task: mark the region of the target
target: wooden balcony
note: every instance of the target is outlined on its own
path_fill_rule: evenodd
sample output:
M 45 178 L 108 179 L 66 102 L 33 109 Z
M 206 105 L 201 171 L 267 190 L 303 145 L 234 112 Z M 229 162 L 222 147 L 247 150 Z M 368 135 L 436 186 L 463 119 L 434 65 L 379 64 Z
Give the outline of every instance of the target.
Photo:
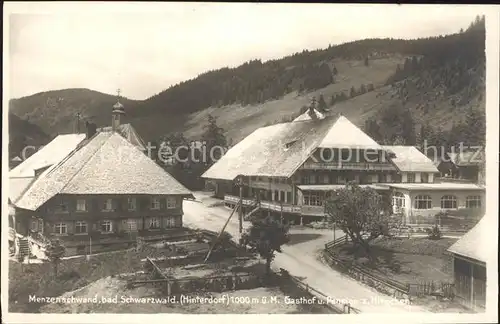
M 325 214 L 325 207 L 323 206 L 316 206 L 305 205 L 301 206 L 301 212 L 303 215 L 312 216 L 324 216 Z
M 273 201 L 261 201 L 261 207 L 265 209 L 274 211 L 279 212 L 298 214 L 304 214 L 303 209 L 305 207 L 312 207 L 309 209 L 306 208 L 307 215 L 314 216 L 322 216 L 324 208 L 321 206 L 303 206 L 295 205 Z M 236 204 L 239 202 L 239 197 L 230 195 L 225 195 L 224 201 L 229 203 Z M 256 202 L 252 199 L 243 198 L 243 206 L 253 206 Z M 319 209 L 321 209 L 321 214 L 319 214 Z
M 302 169 L 315 170 L 351 170 L 374 171 L 396 171 L 395 167 L 389 163 L 357 163 L 347 162 L 334 161 L 330 162 L 307 162 L 303 164 Z

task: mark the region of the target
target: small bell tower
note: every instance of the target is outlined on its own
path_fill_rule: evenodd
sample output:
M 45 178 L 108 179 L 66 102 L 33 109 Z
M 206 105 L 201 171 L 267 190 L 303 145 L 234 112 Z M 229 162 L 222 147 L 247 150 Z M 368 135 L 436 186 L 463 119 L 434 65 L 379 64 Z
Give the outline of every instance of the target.
M 121 119 L 122 115 L 126 115 L 125 114 L 124 106 L 123 106 L 120 101 L 120 95 L 121 91 L 119 88 L 117 91 L 117 103 L 113 106 L 112 115 L 112 131 L 115 132 L 117 131 L 121 123 Z

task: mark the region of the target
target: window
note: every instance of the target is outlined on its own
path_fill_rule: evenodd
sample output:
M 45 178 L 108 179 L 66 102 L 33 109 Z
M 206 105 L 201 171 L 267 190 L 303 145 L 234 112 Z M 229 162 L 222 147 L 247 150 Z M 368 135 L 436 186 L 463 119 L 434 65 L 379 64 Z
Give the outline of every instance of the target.
M 480 208 L 481 206 L 481 197 L 479 196 L 467 196 L 466 199 L 466 208 Z
M 65 202 L 61 201 L 56 207 L 56 212 L 60 212 L 67 213 L 69 211 L 68 204 Z
M 130 196 L 127 200 L 127 202 L 128 210 L 131 211 L 136 210 L 137 206 L 137 202 L 136 198 L 130 198 Z
M 432 200 L 430 196 L 426 195 L 419 195 L 415 197 L 414 209 L 431 209 L 432 205 Z
M 160 208 L 160 199 L 157 197 L 155 197 L 151 199 L 151 209 L 154 210 L 159 210 Z
M 321 196 L 317 193 L 310 193 L 304 195 L 304 205 L 316 206 L 320 206 L 322 205 L 322 201 Z
M 421 182 L 424 183 L 429 183 L 429 177 L 428 173 L 422 173 L 421 176 Z
M 451 195 L 446 195 L 441 198 L 441 208 L 444 209 L 455 209 L 457 208 L 457 204 L 456 197 Z
M 311 174 L 309 178 L 309 183 L 312 184 L 316 184 L 316 176 L 315 174 Z
M 287 199 L 286 201 L 291 204 L 292 202 L 292 193 L 289 191 L 287 191 L 286 194 L 286 199 Z
M 321 183 L 324 184 L 329 184 L 329 175 L 327 174 L 323 174 L 321 177 Z
M 345 184 L 347 182 L 345 177 L 343 176 L 338 176 L 338 184 Z
M 101 232 L 105 233 L 109 233 L 112 232 L 113 226 L 112 227 L 112 222 L 109 220 L 103 220 L 101 223 L 100 228 L 101 226 Z
M 177 200 L 176 197 L 167 197 L 166 202 L 167 208 L 170 209 L 176 208 L 177 203 L 176 205 Z
M 154 217 L 152 217 L 151 219 L 150 217 L 149 228 L 152 229 L 159 229 L 160 227 L 160 223 L 158 218 Z
M 310 183 L 309 179 L 310 180 L 308 176 L 303 176 L 302 179 L 301 183 L 306 185 L 309 184 L 310 184 Z
M 405 206 L 405 198 L 403 194 L 399 192 L 397 192 L 392 196 L 393 212 L 396 213 L 401 212 L 402 208 L 403 210 Z
M 105 199 L 103 205 L 102 209 L 104 210 L 102 211 L 111 211 L 113 208 L 113 203 L 112 199 Z
M 408 173 L 407 176 L 407 182 L 410 183 L 414 183 L 415 181 L 415 174 L 411 173 Z
M 77 202 L 76 210 L 82 212 L 87 210 L 86 205 L 86 200 L 84 199 L 78 199 Z
M 80 234 L 87 233 L 87 223 L 84 221 L 76 221 L 75 224 L 75 233 Z
M 165 220 L 165 227 L 170 228 L 170 227 L 174 227 L 175 225 L 175 219 L 172 217 L 166 217 Z
M 55 234 L 61 234 L 59 235 L 67 234 L 67 225 L 64 223 L 56 223 L 54 226 L 54 230 Z
M 137 230 L 137 221 L 134 219 L 128 219 L 127 222 L 127 230 L 130 232 L 136 232 Z
M 279 192 L 280 191 L 276 190 L 274 192 L 274 199 L 272 200 L 277 201 L 279 200 Z
M 34 219 L 31 222 L 31 230 L 34 231 L 38 231 L 38 221 Z

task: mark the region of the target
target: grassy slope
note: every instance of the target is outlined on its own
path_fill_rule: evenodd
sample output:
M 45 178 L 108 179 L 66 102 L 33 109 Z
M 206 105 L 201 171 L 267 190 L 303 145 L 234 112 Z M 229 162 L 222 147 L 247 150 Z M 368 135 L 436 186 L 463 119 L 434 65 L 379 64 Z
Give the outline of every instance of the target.
M 300 95 L 295 92 L 287 95 L 282 99 L 269 101 L 263 104 L 251 106 L 231 105 L 219 108 L 211 107 L 190 115 L 184 127 L 186 137 L 197 138 L 201 135 L 208 114 L 214 115 L 217 119 L 219 125 L 227 131 L 227 136 L 237 142 L 259 127 L 265 124 L 297 113 L 302 106 L 309 104 L 314 95 L 317 99 L 321 93 L 328 104 L 331 96 L 342 91 L 348 94 L 353 85 L 357 90 L 363 84 L 373 83 L 375 88 L 382 87 L 386 80 L 395 71 L 397 64 L 404 63 L 404 57 L 394 55 L 394 57 L 372 60 L 369 67 L 364 66 L 363 61 L 355 61 L 333 60 L 339 72 L 336 78 L 336 83 L 319 90 Z M 362 98 L 357 97 L 349 100 L 339 105 L 339 110 L 354 121 L 372 106 L 367 106 L 369 102 L 378 103 L 378 98 L 375 102 L 370 100 L 374 93 L 370 93 L 362 96 L 368 101 L 361 106 L 355 102 Z M 350 108 L 356 106 L 355 110 Z

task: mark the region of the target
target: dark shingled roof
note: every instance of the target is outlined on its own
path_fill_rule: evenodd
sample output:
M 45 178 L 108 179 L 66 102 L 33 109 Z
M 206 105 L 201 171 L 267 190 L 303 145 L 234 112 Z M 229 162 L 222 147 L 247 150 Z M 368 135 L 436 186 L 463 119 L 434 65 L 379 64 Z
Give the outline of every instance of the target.
M 99 132 L 86 143 L 70 154 L 60 162 L 53 165 L 42 173 L 19 199 L 15 203 L 17 207 L 31 210 L 35 210 L 57 194 L 137 194 L 162 195 L 191 195 L 191 192 L 182 185 L 136 147 L 117 133 L 109 132 Z

